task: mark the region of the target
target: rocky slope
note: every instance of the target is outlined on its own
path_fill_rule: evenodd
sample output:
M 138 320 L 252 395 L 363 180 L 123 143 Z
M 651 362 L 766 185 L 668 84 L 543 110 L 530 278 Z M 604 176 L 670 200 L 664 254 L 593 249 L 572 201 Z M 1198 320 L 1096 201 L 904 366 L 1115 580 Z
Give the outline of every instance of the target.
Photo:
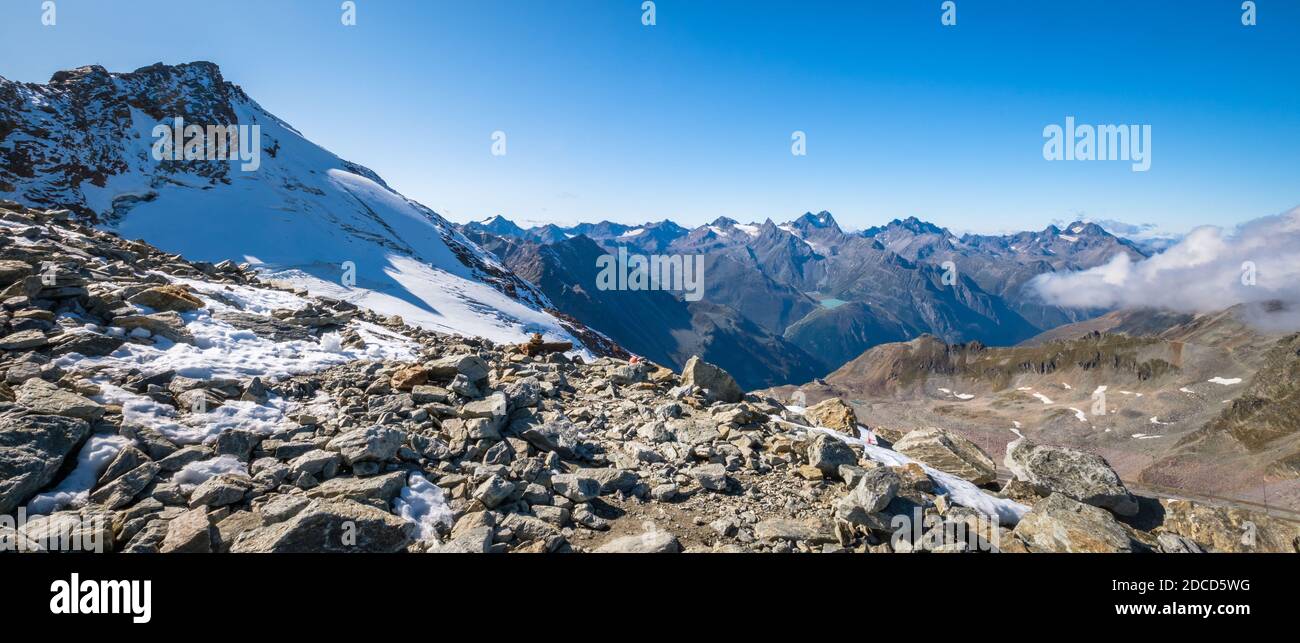
M 1018 478 L 1004 486 L 989 481 L 992 458 L 962 436 L 938 430 L 886 449 L 837 400 L 806 408 L 743 392 L 725 371 L 695 358 L 679 374 L 642 360 L 583 359 L 566 344 L 538 340 L 514 345 L 442 334 L 259 276 L 248 266 L 196 262 L 71 221 L 70 212 L 34 210 L 0 201 L 0 372 L 0 543 L 5 551 L 67 548 L 69 542 L 120 552 L 604 552 L 1295 551 L 1297 525 L 1232 509 L 1135 497 L 1102 458 L 1067 449 L 1018 441 L 1005 456 Z
M 1300 434 L 1296 434 L 1297 400 L 1292 383 L 1299 359 L 1295 335 L 1260 332 L 1244 321 L 1268 312 L 1240 308 L 1197 316 L 1146 310 L 1123 311 L 1057 329 L 1016 347 L 992 348 L 977 344 L 948 344 L 932 337 L 874 347 L 824 379 L 798 388 L 811 401 L 833 396 L 851 400 L 866 419 L 899 438 L 911 430 L 943 425 L 996 452 L 1022 435 L 1038 441 L 1103 453 L 1128 481 L 1173 493 L 1208 494 L 1276 507 L 1300 509 L 1300 479 L 1293 464 L 1300 458 Z M 795 387 L 781 387 L 774 392 L 791 395 Z

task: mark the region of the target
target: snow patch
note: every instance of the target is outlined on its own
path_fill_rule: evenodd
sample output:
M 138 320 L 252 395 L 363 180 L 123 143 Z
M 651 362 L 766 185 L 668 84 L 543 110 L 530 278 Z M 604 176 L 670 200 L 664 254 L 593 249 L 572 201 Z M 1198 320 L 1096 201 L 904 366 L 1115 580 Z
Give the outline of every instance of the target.
M 400 517 L 416 526 L 416 539 L 422 541 L 436 541 L 439 525 L 449 530 L 453 523 L 453 512 L 446 501 L 441 489 L 429 481 L 421 472 L 410 472 L 407 484 L 393 501 L 394 512 Z

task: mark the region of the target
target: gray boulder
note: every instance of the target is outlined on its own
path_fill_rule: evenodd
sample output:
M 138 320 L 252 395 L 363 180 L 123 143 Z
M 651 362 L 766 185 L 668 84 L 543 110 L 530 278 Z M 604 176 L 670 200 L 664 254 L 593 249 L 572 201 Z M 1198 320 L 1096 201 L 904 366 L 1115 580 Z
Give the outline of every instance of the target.
M 852 465 L 857 463 L 858 459 L 857 453 L 845 442 L 823 433 L 817 433 L 810 442 L 806 454 L 810 465 L 818 469 L 827 475 L 837 475 L 840 465 Z
M 972 441 L 942 428 L 927 428 L 912 431 L 892 446 L 895 450 L 940 470 L 977 484 L 984 484 L 998 479 L 995 462 Z
M 232 553 L 390 553 L 403 550 L 412 542 L 415 526 L 388 512 L 363 504 L 347 500 L 317 500 L 286 521 L 250 530 L 242 534 L 231 547 Z
M 384 462 L 394 457 L 404 441 L 405 435 L 402 431 L 381 426 L 372 426 L 350 431 L 330 440 L 327 447 L 338 452 L 349 465 L 361 462 Z
M 1054 493 L 1033 505 L 1032 511 L 1024 516 L 1014 529 L 1014 535 L 1022 539 L 1032 551 L 1062 553 L 1130 553 L 1138 549 L 1126 528 L 1117 522 L 1113 516 L 1102 509 L 1079 502 L 1060 493 Z
M 895 471 L 887 467 L 879 467 L 866 472 L 853 490 L 836 503 L 836 514 L 838 518 L 859 525 L 866 525 L 875 528 L 879 527 L 880 521 L 872 516 L 885 509 L 897 494 L 901 485 L 901 480 Z
M 1058 493 L 1087 504 L 1107 509 L 1120 516 L 1134 516 L 1139 508 L 1137 501 L 1128 491 L 1117 474 L 1101 456 L 1074 449 L 1034 444 L 1024 438 L 1008 444 L 1005 464 L 1017 478 L 1030 484 L 1042 494 Z
M 90 434 L 90 425 L 83 420 L 57 416 L 28 416 L 24 417 L 0 416 L 0 514 L 10 513 L 51 482 L 68 459 Z
M 96 421 L 104 415 L 105 409 L 102 405 L 75 393 L 60 389 L 55 385 L 38 378 L 28 380 L 15 390 L 17 403 L 38 414 L 71 417 L 92 422 Z
M 744 393 L 731 375 L 721 368 L 703 361 L 697 356 L 692 356 L 684 366 L 682 376 L 682 385 L 688 387 L 693 385 L 706 391 L 706 397 L 711 400 L 727 403 L 736 403 L 743 399 Z

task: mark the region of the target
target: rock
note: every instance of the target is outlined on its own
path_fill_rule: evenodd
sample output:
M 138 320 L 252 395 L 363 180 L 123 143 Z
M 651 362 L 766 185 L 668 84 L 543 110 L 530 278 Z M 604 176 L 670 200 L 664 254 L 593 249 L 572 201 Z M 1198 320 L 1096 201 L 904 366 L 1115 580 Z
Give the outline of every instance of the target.
M 682 385 L 688 387 L 694 385 L 706 391 L 706 397 L 710 400 L 727 403 L 733 403 L 740 402 L 743 398 L 744 393 L 731 375 L 721 368 L 703 361 L 697 356 L 692 356 L 683 368 L 682 379 Z
M 289 464 L 291 480 L 305 474 L 312 476 L 318 479 L 323 478 L 327 479 L 335 476 L 342 456 L 337 453 L 316 449 L 294 458 Z
M 834 430 L 852 437 L 858 437 L 858 424 L 854 410 L 839 398 L 831 398 L 806 409 L 804 413 L 805 417 L 817 426 Z
M 150 461 L 145 461 L 140 465 L 93 492 L 90 496 L 91 501 L 104 506 L 109 509 L 118 509 L 126 506 L 149 485 L 161 469 L 157 463 Z
M 754 527 L 755 537 L 762 541 L 769 542 L 781 541 L 802 542 L 817 544 L 839 542 L 830 526 L 820 522 L 813 522 L 782 518 L 771 518 L 757 523 Z
M 253 450 L 261 438 L 253 432 L 237 429 L 230 429 L 219 434 L 216 443 L 216 454 L 221 455 L 232 455 L 242 461 L 247 461 L 251 456 Z
M 519 542 L 524 542 L 540 540 L 547 540 L 561 536 L 560 530 L 556 527 L 537 517 L 520 514 L 509 514 L 501 523 L 501 528 L 510 530 Z
M 240 510 L 234 512 L 227 517 L 219 521 L 216 526 L 218 540 L 216 549 L 223 553 L 228 552 L 231 545 L 241 535 L 254 529 L 264 526 L 264 521 L 261 515 L 253 512 Z
M 1023 540 L 1032 551 L 1066 553 L 1130 553 L 1138 549 L 1126 528 L 1117 522 L 1111 514 L 1099 508 L 1079 502 L 1060 493 L 1054 493 L 1034 505 L 1032 511 L 1024 516 L 1014 529 L 1015 536 Z
M 14 351 L 35 349 L 47 345 L 49 341 L 43 331 L 35 329 L 30 329 L 13 333 L 0 339 L 0 350 Z
M 932 467 L 979 485 L 995 481 L 997 477 L 996 463 L 973 442 L 959 435 L 941 428 L 915 429 L 893 445 L 894 450 L 926 464 Z
M 823 433 L 817 433 L 810 442 L 807 449 L 808 464 L 820 470 L 824 475 L 838 475 L 839 466 L 857 464 L 858 456 L 850 446 L 841 440 Z
M 1175 534 L 1166 532 L 1157 535 L 1157 541 L 1159 545 L 1159 551 L 1162 553 L 1205 553 L 1198 543 L 1188 538 Z
M 421 385 L 416 385 L 411 390 L 412 400 L 417 404 L 427 404 L 432 403 L 445 404 L 449 402 L 450 397 L 450 392 L 443 388 L 435 386 Z
M 488 508 L 494 508 L 512 495 L 516 488 L 515 484 L 499 476 L 493 475 L 486 480 L 475 490 L 473 497 L 481 502 Z
M 189 413 L 207 413 L 218 408 L 224 404 L 224 400 L 214 392 L 204 388 L 196 388 L 176 394 L 176 405 L 179 410 Z
M 411 391 L 416 388 L 420 387 L 429 381 L 430 374 L 427 368 L 420 366 L 411 366 L 400 370 L 393 374 L 390 379 L 390 385 L 394 390 L 403 391 Z
M 159 549 L 160 553 L 211 553 L 213 543 L 212 524 L 205 508 L 199 507 L 190 510 L 171 520 L 167 527 L 166 535 Z
M 241 535 L 231 547 L 231 553 L 391 553 L 403 550 L 413 541 L 415 526 L 386 511 L 348 500 L 316 500 L 287 521 L 251 530 Z
M 383 475 L 361 478 L 334 478 L 307 492 L 308 498 L 345 499 L 364 503 L 375 501 L 388 505 L 398 495 L 406 484 L 407 474 L 403 471 L 395 471 Z
M 125 343 L 125 339 L 104 335 L 99 333 L 82 331 L 84 332 L 69 332 L 59 337 L 51 352 L 55 356 L 77 354 L 87 357 L 100 357 L 107 356 L 118 350 Z
M 15 417 L 4 414 L 0 419 L 0 514 L 7 514 L 23 504 L 39 491 L 52 482 L 69 457 L 75 457 L 75 451 L 90 434 L 90 425 L 83 420 L 58 416 L 35 416 Z
M 8 287 L 23 278 L 32 274 L 33 270 L 31 265 L 24 261 L 10 260 L 0 260 L 0 287 Z
M 150 461 L 147 455 L 133 446 L 127 445 L 121 449 L 100 476 L 97 482 L 97 486 L 103 486 L 113 481 L 143 464 Z
M 144 329 L 152 335 L 163 337 L 173 342 L 194 344 L 194 337 L 186 330 L 184 320 L 175 312 L 161 312 L 148 315 L 126 315 L 114 317 L 111 323 L 112 326 L 122 328 L 128 331 L 139 329 Z
M 558 474 L 551 477 L 552 488 L 555 492 L 576 503 L 585 503 L 600 495 L 602 485 L 595 478 L 578 474 Z
M 651 491 L 651 497 L 655 500 L 661 502 L 666 502 L 670 501 L 678 494 L 679 490 L 678 484 L 666 483 L 654 487 Z
M 160 460 L 159 465 L 163 471 L 173 472 L 178 471 L 192 463 L 209 459 L 213 457 L 214 453 L 209 447 L 198 445 L 192 445 L 174 451 Z
M 1102 457 L 1074 449 L 1034 444 L 1023 438 L 1008 445 L 1005 464 L 1017 478 L 1031 484 L 1043 494 L 1059 493 L 1084 503 L 1107 509 L 1120 516 L 1132 516 L 1137 514 L 1139 508 L 1135 498 L 1129 493 L 1116 473 Z
M 576 428 L 570 423 L 566 421 L 558 421 L 532 426 L 521 432 L 520 436 L 538 449 L 545 452 L 553 452 L 565 459 L 574 459 L 578 456 L 577 451 L 579 444 L 576 437 Z
M 71 417 L 93 422 L 104 416 L 105 410 L 103 406 L 78 394 L 60 389 L 55 385 L 40 379 L 29 379 L 16 389 L 17 403 L 38 414 Z
M 458 374 L 463 375 L 472 383 L 477 385 L 486 381 L 490 373 L 490 368 L 486 361 L 476 355 L 455 355 L 439 359 L 427 365 L 431 377 L 443 380 L 450 380 Z
M 640 554 L 671 553 L 681 553 L 681 546 L 677 538 L 669 532 L 656 529 L 652 529 L 641 534 L 625 536 L 609 540 L 595 549 L 593 553 Z
M 581 474 L 595 479 L 600 485 L 599 496 L 615 492 L 631 492 L 640 482 L 640 476 L 634 471 L 612 467 L 602 468 L 582 469 Z
M 326 448 L 337 451 L 349 465 L 359 462 L 384 462 L 394 457 L 405 439 L 405 435 L 402 431 L 381 426 L 373 426 L 350 431 L 332 439 Z
M 311 500 L 301 495 L 273 494 L 268 497 L 255 500 L 253 504 L 254 512 L 262 516 L 263 523 L 268 525 L 285 521 L 295 516 L 310 504 Z
M 894 470 L 886 467 L 880 467 L 866 471 L 855 488 L 836 503 L 836 516 L 840 519 L 856 524 L 878 528 L 881 522 L 872 516 L 883 511 L 895 497 L 899 490 L 901 483 L 899 476 Z
M 156 311 L 188 312 L 204 307 L 203 300 L 190 293 L 184 286 L 168 285 L 151 287 L 136 294 L 127 299 L 131 303 L 150 308 Z
M 206 506 L 215 508 L 241 502 L 252 487 L 252 480 L 246 476 L 238 474 L 226 473 L 212 477 L 198 485 L 191 493 L 189 504 L 191 508 Z
M 729 478 L 727 472 L 726 467 L 720 464 L 709 464 L 694 467 L 688 471 L 689 475 L 697 481 L 703 489 L 719 492 L 727 490 Z
M 1300 553 L 1300 525 L 1258 513 L 1234 508 L 1206 505 L 1185 500 L 1160 500 L 1164 513 L 1164 522 L 1157 530 L 1187 538 L 1213 552 L 1234 553 L 1266 552 L 1271 553 Z

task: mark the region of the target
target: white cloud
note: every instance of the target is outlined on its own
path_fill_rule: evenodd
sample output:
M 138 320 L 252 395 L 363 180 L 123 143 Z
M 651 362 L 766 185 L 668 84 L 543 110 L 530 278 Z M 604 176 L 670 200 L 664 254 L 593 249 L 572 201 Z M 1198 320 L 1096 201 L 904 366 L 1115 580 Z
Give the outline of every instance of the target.
M 1046 302 L 1068 307 L 1089 308 L 1122 308 L 1155 307 L 1190 313 L 1211 312 L 1242 304 L 1282 303 L 1285 309 L 1252 321 L 1281 329 L 1300 329 L 1300 211 L 1300 206 L 1286 213 L 1254 220 L 1230 231 L 1210 226 L 1197 228 L 1163 252 L 1148 259 L 1135 262 L 1122 254 L 1104 265 L 1080 272 L 1044 274 L 1031 281 L 1031 286 Z M 1254 267 L 1254 284 L 1244 278 L 1250 266 Z

